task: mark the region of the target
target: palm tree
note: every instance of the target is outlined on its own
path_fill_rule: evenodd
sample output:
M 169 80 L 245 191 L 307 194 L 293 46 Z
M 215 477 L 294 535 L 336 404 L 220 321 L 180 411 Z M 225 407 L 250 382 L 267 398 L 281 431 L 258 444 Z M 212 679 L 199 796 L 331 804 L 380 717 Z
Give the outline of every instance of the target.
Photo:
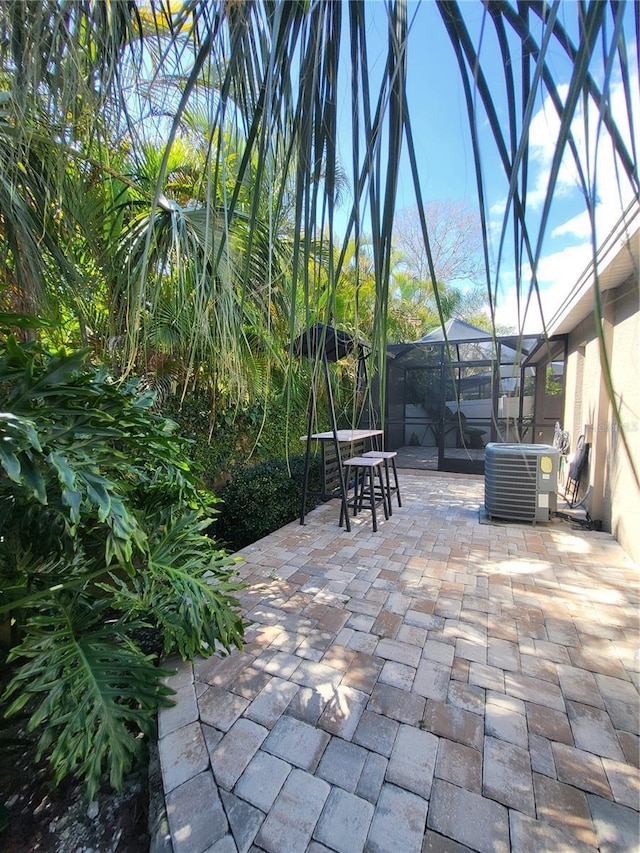
M 369 63 L 369 20 L 381 10 L 377 4 L 215 3 L 192 0 L 176 10 L 153 2 L 140 13 L 134 3 L 2 3 L 0 10 L 5 43 L 4 87 L 13 94 L 14 126 L 34 128 L 34 118 L 54 124 L 59 153 L 107 167 L 114 140 L 124 133 L 135 150 L 143 114 L 146 124 L 153 116 L 166 144 L 156 171 L 148 223 L 177 217 L 160 203 L 171 175 L 172 152 L 181 145 L 189 111 L 209 118 L 202 200 L 208 227 L 220 226 L 222 239 L 200 232 L 200 244 L 221 264 L 233 250 L 232 227 L 241 223 L 249 249 L 239 271 L 241 301 L 255 295 L 249 262 L 259 244 L 269 257 L 275 255 L 284 221 L 293 240 L 287 310 L 302 310 L 303 318 L 290 317 L 291 330 L 315 312 L 310 260 L 319 249 L 326 255 L 328 296 L 322 310 L 329 319 L 348 243 L 366 230 L 371 239 L 375 284 L 374 347 L 384 360 L 395 201 L 401 153 L 405 150 L 412 166 L 418 210 L 424 208 L 407 93 L 408 54 L 421 10 L 399 0 L 384 5 L 388 39 L 387 61 L 374 86 Z M 625 34 L 634 7 L 621 4 L 482 4 L 482 37 L 492 35 L 502 58 L 503 80 L 490 77 L 490 60 L 477 44 L 470 21 L 481 7 L 449 1 L 435 4 L 457 60 L 467 105 L 476 172 L 489 304 L 494 309 L 498 273 L 491 273 L 487 201 L 483 181 L 487 161 L 479 126 L 486 121 L 508 188 L 497 254 L 499 265 L 508 243 L 516 259 L 518 293 L 523 301 L 536 297 L 538 265 L 563 158 L 573 157 L 590 217 L 594 217 L 597 189 L 574 132 L 583 102 L 595 104 L 601 137 L 608 137 L 616 154 L 622 179 L 639 189 L 634 143 L 626 143 L 630 118 L 615 121 L 608 98 L 614 74 L 623 82 L 631 112 L 631 78 Z M 541 215 L 533 216 L 527 205 L 530 174 L 528 131 L 539 97 L 545 96 L 558 116 L 559 132 Z M 130 354 L 139 348 L 142 319 L 147 309 L 146 289 L 155 276 L 152 254 L 159 246 L 149 230 L 137 243 L 135 297 L 126 307 Z M 17 152 L 2 161 L 3 177 L 40 219 L 47 219 L 19 180 L 39 139 L 22 128 Z M 339 79 L 346 62 L 352 81 L 350 110 L 354 143 L 349 164 L 337 149 Z M 350 174 L 352 201 L 345 235 L 338 240 L 336 217 L 341 175 Z M 570 70 L 568 92 L 561 92 L 547 57 L 560 49 Z M 225 128 L 234 128 L 237 159 L 230 171 L 223 140 Z M 194 246 L 193 216 L 184 215 L 184 228 L 174 228 L 174 237 Z M 194 326 L 197 337 L 209 334 L 205 298 L 194 309 L 204 315 Z M 246 337 L 242 324 L 228 326 L 225 347 Z M 433 267 L 427 222 L 421 222 L 428 266 Z M 9 241 L 7 251 L 15 259 L 19 252 Z M 223 185 L 225 197 L 221 215 L 219 192 Z M 46 177 L 56 184 L 56 170 Z M 17 287 L 28 289 L 25 276 Z

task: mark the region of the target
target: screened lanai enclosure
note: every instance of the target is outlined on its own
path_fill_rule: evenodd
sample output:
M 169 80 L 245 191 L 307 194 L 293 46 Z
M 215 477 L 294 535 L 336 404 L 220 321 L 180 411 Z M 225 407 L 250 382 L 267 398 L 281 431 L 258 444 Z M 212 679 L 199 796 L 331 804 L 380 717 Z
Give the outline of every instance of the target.
M 387 366 L 385 424 L 385 448 L 399 451 L 399 460 L 404 466 L 462 473 L 484 473 L 485 446 L 490 442 L 552 443 L 555 423 L 562 413 L 564 340 L 547 341 L 535 336 L 525 337 L 511 336 L 495 337 L 460 320 L 450 320 L 445 326 L 413 343 L 392 345 Z

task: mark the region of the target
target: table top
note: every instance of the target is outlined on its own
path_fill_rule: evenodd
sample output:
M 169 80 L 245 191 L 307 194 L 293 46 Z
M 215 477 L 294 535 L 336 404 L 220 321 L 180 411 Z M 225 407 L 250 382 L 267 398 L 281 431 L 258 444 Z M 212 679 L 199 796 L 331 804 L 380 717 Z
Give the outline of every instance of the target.
M 349 430 L 341 429 L 336 432 L 338 442 L 343 443 L 349 443 L 364 439 L 383 435 L 383 430 L 379 429 L 361 429 Z M 322 441 L 329 441 L 334 439 L 334 431 L 328 431 L 310 435 L 312 439 Z M 307 441 L 308 436 L 304 435 L 300 440 Z

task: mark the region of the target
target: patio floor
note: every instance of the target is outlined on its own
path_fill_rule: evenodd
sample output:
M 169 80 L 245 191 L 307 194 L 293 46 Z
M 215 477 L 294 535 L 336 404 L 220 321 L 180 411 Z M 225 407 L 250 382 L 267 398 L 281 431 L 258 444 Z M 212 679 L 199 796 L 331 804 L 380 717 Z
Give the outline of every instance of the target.
M 639 851 L 639 689 L 638 627 L 640 571 L 611 535 L 573 528 L 566 520 L 547 524 L 481 523 L 484 478 L 400 471 L 403 505 L 373 534 L 369 512 L 358 516 L 350 534 L 338 527 L 339 502 L 331 500 L 308 515 L 304 527 L 296 521 L 243 550 L 239 573 L 248 585 L 240 600 L 249 625 L 244 650 L 190 664 L 173 661 L 177 705 L 160 711 L 158 744 L 171 840 L 175 853 L 323 853 L 462 851 Z

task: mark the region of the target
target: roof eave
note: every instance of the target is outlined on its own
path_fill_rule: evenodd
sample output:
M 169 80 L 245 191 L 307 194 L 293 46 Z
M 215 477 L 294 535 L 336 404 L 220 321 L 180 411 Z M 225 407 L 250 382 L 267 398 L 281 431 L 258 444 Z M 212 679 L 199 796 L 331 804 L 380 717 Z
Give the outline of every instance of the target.
M 565 300 L 547 325 L 547 332 L 549 336 L 568 334 L 593 312 L 595 303 L 596 273 L 597 267 L 599 288 L 602 292 L 618 287 L 632 275 L 638 272 L 638 262 L 640 254 L 640 202 L 634 200 L 596 252 L 595 264 L 592 260 L 578 279 Z

